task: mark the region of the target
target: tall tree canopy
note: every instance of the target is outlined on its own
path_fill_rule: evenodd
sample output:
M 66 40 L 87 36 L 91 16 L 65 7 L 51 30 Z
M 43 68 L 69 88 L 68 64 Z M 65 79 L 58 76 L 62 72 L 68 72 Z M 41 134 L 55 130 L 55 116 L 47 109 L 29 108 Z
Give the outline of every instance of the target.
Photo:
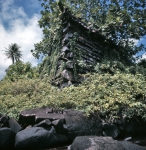
M 22 52 L 20 50 L 20 46 L 15 43 L 13 43 L 9 45 L 7 49 L 6 47 L 4 51 L 5 51 L 4 55 L 5 54 L 7 59 L 11 59 L 13 64 L 21 59 L 19 58 L 22 58 Z
M 88 25 L 90 29 L 97 30 L 107 38 L 112 40 L 118 45 L 123 47 L 123 51 L 132 62 L 134 57 L 134 55 L 138 52 L 145 49 L 143 44 L 138 47 L 134 45 L 135 41 L 143 37 L 146 33 L 146 1 L 144 0 L 87 0 L 58 0 L 60 1 L 52 0 L 42 0 L 42 7 L 44 8 L 41 12 L 42 17 L 39 21 L 40 28 L 43 28 L 44 37 L 40 43 L 35 44 L 35 48 L 36 49 L 32 50 L 33 54 L 38 59 L 41 53 L 48 54 L 49 50 L 52 48 L 56 41 L 56 37 L 58 36 L 58 32 L 61 26 L 61 14 L 62 16 L 61 7 L 60 8 L 62 2 L 63 7 L 67 7 L 75 16 L 83 21 Z

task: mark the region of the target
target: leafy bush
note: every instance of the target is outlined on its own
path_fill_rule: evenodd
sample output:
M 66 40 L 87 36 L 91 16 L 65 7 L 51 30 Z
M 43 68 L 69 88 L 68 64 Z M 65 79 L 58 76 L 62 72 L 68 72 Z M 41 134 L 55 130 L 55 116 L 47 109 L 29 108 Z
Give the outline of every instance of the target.
M 105 113 L 110 122 L 115 118 L 118 118 L 124 115 L 128 118 L 139 116 L 146 120 L 146 95 L 145 97 L 146 89 L 146 83 L 144 75 L 138 74 L 134 75 L 129 73 L 116 73 L 112 75 L 108 73 L 103 74 L 97 73 L 93 74 L 89 74 L 85 75 L 86 80 L 83 83 L 76 87 L 72 85 L 72 86 L 63 89 L 62 91 L 52 86 L 49 82 L 49 80 L 44 78 L 43 80 L 37 79 L 20 79 L 16 82 L 6 81 L 0 81 L 1 88 L 0 89 L 0 113 L 6 114 L 12 117 L 17 118 L 19 112 L 23 110 L 46 106 L 63 109 L 67 108 L 71 108 L 76 109 L 83 111 L 88 115 L 92 112 Z
M 106 59 L 101 62 L 102 63 L 97 63 L 97 64 L 94 69 L 96 72 L 101 73 L 106 73 L 115 74 L 117 72 L 126 72 L 127 71 L 125 65 L 118 61 L 114 61 L 106 60 Z
M 6 75 L 4 79 L 8 79 L 12 81 L 14 81 L 18 79 L 27 78 L 33 78 L 38 77 L 39 73 L 38 75 L 36 68 L 32 67 L 30 63 L 29 62 L 25 63 L 21 62 L 22 61 L 18 61 L 14 63 L 15 64 L 10 65 L 8 69 L 6 71 Z

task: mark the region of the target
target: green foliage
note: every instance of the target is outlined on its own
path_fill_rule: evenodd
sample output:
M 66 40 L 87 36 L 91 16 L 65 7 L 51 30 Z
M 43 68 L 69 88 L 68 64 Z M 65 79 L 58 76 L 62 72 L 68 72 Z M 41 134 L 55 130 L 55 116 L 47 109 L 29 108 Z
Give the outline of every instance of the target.
M 21 62 L 22 61 L 18 61 L 14 63 L 15 64 L 10 65 L 8 69 L 6 71 L 6 77 L 5 75 L 4 80 L 18 81 L 17 80 L 19 79 L 28 78 L 32 79 L 30 78 L 35 78 L 39 76 L 38 72 L 37 74 L 37 70 L 34 66 L 33 68 L 29 62 L 25 63 Z
M 117 73 L 129 73 L 134 75 L 136 74 L 140 74 L 144 76 L 145 78 L 146 76 L 146 61 L 144 59 L 140 60 L 137 64 L 134 64 L 130 66 L 127 66 L 122 63 L 118 61 L 115 61 L 107 60 L 106 59 L 104 60 L 100 63 L 97 63 L 94 68 L 95 72 L 102 74 L 107 73 L 111 74 L 112 75 L 116 74 Z
M 116 61 L 103 60 L 102 63 L 97 63 L 97 64 L 94 69 L 95 71 L 99 73 L 103 73 L 104 74 L 105 73 L 114 74 L 118 72 L 126 72 L 127 70 L 126 66 L 121 63 L 122 62 Z
M 146 90 L 146 84 L 145 77 L 140 74 L 135 74 L 115 72 L 114 74 L 104 73 L 105 74 L 99 73 L 94 73 L 85 75 L 84 78 L 86 79 L 83 83 L 76 87 L 72 85 L 72 86 L 60 90 L 50 85 L 48 78 L 38 79 L 20 79 L 14 82 L 7 80 L 0 81 L 0 113 L 6 114 L 12 117 L 12 116 L 17 118 L 19 112 L 23 110 L 46 106 L 55 108 L 66 109 L 70 108 L 77 109 L 83 111 L 88 115 L 93 112 L 105 113 L 107 117 L 107 120 L 112 122 L 114 118 L 119 118 L 122 114 L 128 118 L 139 116 L 146 120 L 146 94 L 145 96 Z
M 11 43 L 7 49 L 6 47 L 4 51 L 6 52 L 4 54 L 6 55 L 7 59 L 11 59 L 13 64 L 15 64 L 13 63 L 19 61 L 22 56 L 22 52 L 20 50 L 20 46 L 15 43 L 12 44 Z
M 137 67 L 138 66 L 145 68 L 146 68 L 146 59 L 142 59 L 137 63 Z
M 132 0 L 122 0 L 118 1 L 114 0 L 110 1 L 111 0 L 83 0 L 85 1 L 79 0 L 49 0 L 51 1 L 42 0 L 42 5 L 43 9 L 41 12 L 42 17 L 39 21 L 40 28 L 43 28 L 44 38 L 40 43 L 35 44 L 35 49 L 31 51 L 37 59 L 42 52 L 45 56 L 48 53 L 53 45 L 52 42 L 58 34 L 56 31 L 61 28 L 61 21 L 62 13 L 61 11 L 62 7 L 68 7 L 71 12 L 78 18 L 85 22 L 90 30 L 98 30 L 102 34 L 108 39 L 112 40 L 115 44 L 119 46 L 119 51 L 115 51 L 113 48 L 114 57 L 111 52 L 109 56 L 109 51 L 105 47 L 105 51 L 108 57 L 118 58 L 118 57 L 122 58 L 118 60 L 128 63 L 134 61 L 134 56 L 137 52 L 145 49 L 143 44 L 138 47 L 134 45 L 135 39 L 139 39 L 146 34 L 146 28 L 145 24 L 146 12 L 145 0 L 134 1 Z M 120 50 L 120 55 L 119 53 Z
M 136 71 L 139 72 L 139 73 L 144 75 L 145 77 L 146 75 L 146 59 L 141 59 L 137 64 L 137 66 Z
M 39 65 L 38 68 L 41 79 L 42 78 L 46 76 L 52 77 L 53 78 L 54 77 L 56 72 L 57 62 L 58 54 L 56 52 L 58 51 L 52 51 L 56 53 L 51 57 L 46 56 L 43 60 Z

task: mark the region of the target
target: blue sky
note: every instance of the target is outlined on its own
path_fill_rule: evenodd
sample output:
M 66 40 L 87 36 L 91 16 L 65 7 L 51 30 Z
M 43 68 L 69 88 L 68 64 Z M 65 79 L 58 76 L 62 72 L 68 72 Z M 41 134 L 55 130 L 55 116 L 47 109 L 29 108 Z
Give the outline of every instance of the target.
M 22 53 L 23 51 L 23 56 L 22 60 L 25 62 L 31 62 L 33 66 L 36 66 L 38 62 L 32 55 L 33 54 L 29 51 L 34 48 L 34 43 L 40 42 L 43 36 L 42 31 L 38 25 L 38 21 L 41 17 L 40 12 L 41 8 L 41 4 L 42 3 L 37 0 L 0 0 L 0 78 L 1 80 L 4 76 L 5 75 L 5 71 L 8 67 L 8 66 L 12 64 L 11 60 L 5 59 L 4 51 L 1 50 L 3 50 L 9 46 L 9 44 L 13 43 L 17 43 L 21 48 Z

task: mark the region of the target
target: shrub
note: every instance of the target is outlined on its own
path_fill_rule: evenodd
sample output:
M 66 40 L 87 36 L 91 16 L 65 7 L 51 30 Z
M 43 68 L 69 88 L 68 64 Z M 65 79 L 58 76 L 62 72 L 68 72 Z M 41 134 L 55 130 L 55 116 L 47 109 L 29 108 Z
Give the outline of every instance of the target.
M 33 78 L 38 77 L 39 73 L 38 75 L 37 70 L 34 66 L 33 68 L 29 62 L 25 63 L 21 62 L 22 61 L 18 61 L 13 64 L 9 66 L 9 67 L 6 71 L 6 75 L 4 79 L 8 80 L 15 81 L 18 79 L 27 78 Z
M 129 73 L 118 73 L 118 72 L 113 75 L 107 73 L 103 74 L 97 73 L 89 74 L 85 75 L 86 80 L 83 83 L 76 87 L 72 85 L 72 86 L 65 88 L 61 91 L 55 87 L 51 86 L 48 79 L 44 78 L 43 80 L 37 79 L 20 79 L 16 82 L 6 81 L 0 81 L 0 113 L 6 114 L 12 117 L 17 118 L 19 112 L 23 110 L 46 106 L 51 107 L 63 109 L 70 108 L 77 109 L 83 111 L 88 115 L 93 112 L 105 113 L 108 119 L 108 121 L 112 121 L 114 118 L 118 118 L 124 115 L 128 118 L 139 116 L 146 120 L 146 95 L 145 97 L 146 89 L 146 83 L 144 75 L 138 74 L 134 75 Z

